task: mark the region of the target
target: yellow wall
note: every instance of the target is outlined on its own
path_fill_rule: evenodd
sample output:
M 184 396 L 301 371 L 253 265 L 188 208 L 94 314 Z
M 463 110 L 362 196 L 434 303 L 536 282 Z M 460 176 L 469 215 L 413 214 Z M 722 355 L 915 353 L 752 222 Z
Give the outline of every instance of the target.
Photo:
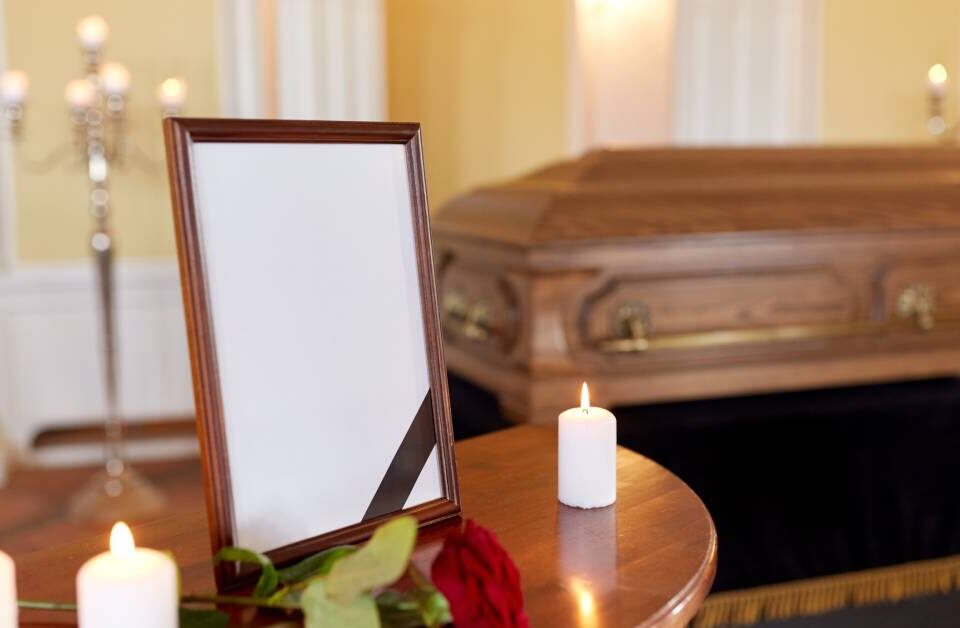
M 87 213 L 85 175 L 76 165 L 64 166 L 49 174 L 34 173 L 26 164 L 62 144 L 70 132 L 63 100 L 63 85 L 80 72 L 80 61 L 73 34 L 76 21 L 86 14 L 101 13 L 112 26 L 105 57 L 125 63 L 134 76 L 130 114 L 131 139 L 156 162 L 150 173 L 132 167 L 112 172 L 113 210 L 119 253 L 127 257 L 171 256 L 174 246 L 158 114 L 154 102 L 154 86 L 167 75 L 184 75 L 190 85 L 187 115 L 218 115 L 217 92 L 215 0 L 166 0 L 162 2 L 131 2 L 127 0 L 58 0 L 56 10 L 40 10 L 36 0 L 4 0 L 8 66 L 27 70 L 33 82 L 24 142 L 18 149 L 15 167 L 17 254 L 22 261 L 84 259 L 90 225 Z M 557 0 L 386 0 L 390 119 L 422 121 L 431 206 L 437 207 L 452 195 L 482 183 L 513 176 L 563 156 L 568 145 L 566 101 L 567 1 Z
M 161 2 L 132 2 L 128 0 L 59 0 L 53 4 L 34 0 L 4 0 L 8 66 L 25 70 L 31 76 L 31 95 L 23 141 L 17 150 L 14 180 L 16 197 L 17 257 L 26 261 L 85 258 L 91 222 L 86 210 L 87 184 L 83 170 L 74 162 L 45 175 L 32 172 L 25 161 L 37 159 L 65 143 L 70 133 L 63 96 L 64 84 L 81 73 L 80 55 L 73 35 L 76 22 L 86 14 L 100 13 L 112 27 L 105 58 L 126 64 L 133 76 L 129 114 L 130 139 L 154 162 L 149 173 L 133 166 L 112 171 L 111 178 L 115 230 L 119 255 L 146 257 L 171 255 L 174 251 L 171 210 L 163 163 L 163 149 L 159 110 L 155 103 L 155 85 L 169 75 L 183 75 L 189 83 L 189 98 L 186 112 L 190 115 L 214 115 L 218 113 L 214 0 L 165 0 Z
M 423 123 L 425 161 L 431 207 L 436 208 L 452 196 L 482 183 L 512 176 L 562 157 L 567 146 L 566 74 L 567 2 L 563 0 L 387 0 L 387 37 L 390 119 Z
M 954 0 L 828 0 L 822 3 L 823 19 L 822 99 L 821 122 L 822 140 L 828 143 L 873 142 L 930 142 L 924 126 L 926 116 L 925 87 L 927 69 L 934 63 L 943 63 L 954 78 L 954 95 L 960 85 L 960 2 Z
M 154 102 L 154 85 L 166 75 L 181 74 L 190 82 L 189 115 L 217 115 L 215 0 L 166 0 L 162 2 L 132 2 L 128 0 L 57 0 L 56 5 L 29 0 L 3 0 L 7 33 L 5 44 L 9 66 L 27 70 L 33 82 L 24 143 L 18 148 L 15 172 L 18 258 L 28 261 L 85 258 L 90 221 L 86 213 L 86 178 L 77 166 L 61 166 L 52 174 L 38 175 L 26 165 L 64 143 L 69 131 L 62 94 L 64 84 L 81 70 L 73 33 L 77 19 L 92 12 L 103 14 L 113 27 L 106 57 L 126 63 L 134 75 L 130 116 L 131 138 L 155 163 L 150 173 L 132 167 L 114 172 L 112 183 L 116 229 L 121 256 L 170 256 L 174 248 L 158 114 Z M 389 118 L 422 122 L 431 205 L 436 208 L 452 196 L 480 184 L 513 176 L 564 156 L 567 146 L 567 37 L 571 26 L 567 0 L 386 0 Z M 823 35 L 821 133 L 824 143 L 929 141 L 925 131 L 925 72 L 932 63 L 944 62 L 960 89 L 960 4 L 954 0 L 830 0 L 822 3 Z

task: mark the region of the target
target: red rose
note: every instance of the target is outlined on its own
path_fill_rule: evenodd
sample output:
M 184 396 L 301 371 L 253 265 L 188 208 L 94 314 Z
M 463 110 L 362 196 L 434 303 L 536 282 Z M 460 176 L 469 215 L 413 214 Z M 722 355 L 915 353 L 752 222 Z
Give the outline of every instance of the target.
M 523 609 L 523 598 L 519 573 L 515 565 L 492 532 L 468 520 L 463 531 L 457 530 L 447 537 L 441 550 L 432 565 L 431 576 L 434 584 L 449 602 L 452 615 L 457 628 L 528 628 L 529 623 Z

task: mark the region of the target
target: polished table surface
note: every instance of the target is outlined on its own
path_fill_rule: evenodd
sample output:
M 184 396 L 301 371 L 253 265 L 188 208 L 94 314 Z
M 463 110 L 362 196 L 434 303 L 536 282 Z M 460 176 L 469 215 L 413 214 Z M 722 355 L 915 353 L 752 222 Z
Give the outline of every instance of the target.
M 494 530 L 519 567 L 523 582 L 526 608 L 532 626 L 683 626 L 693 617 L 710 588 L 715 573 L 717 541 L 711 517 L 697 496 L 678 478 L 646 458 L 622 448 L 618 452 L 618 501 L 604 509 L 582 510 L 563 506 L 556 501 L 556 431 L 550 428 L 518 427 L 456 443 L 464 516 Z M 84 560 L 105 549 L 107 534 L 64 520 L 64 500 L 82 481 L 86 473 L 73 470 L 15 472 L 9 487 L 0 490 L 0 547 L 17 560 L 20 598 L 72 602 L 75 573 Z M 214 590 L 199 465 L 196 460 L 143 465 L 140 469 L 168 492 L 172 511 L 162 518 L 132 526 L 139 545 L 172 550 L 183 570 L 183 593 L 204 593 Z M 449 525 L 423 531 L 414 559 L 427 569 Z M 75 623 L 72 613 L 24 611 L 21 626 L 49 626 Z

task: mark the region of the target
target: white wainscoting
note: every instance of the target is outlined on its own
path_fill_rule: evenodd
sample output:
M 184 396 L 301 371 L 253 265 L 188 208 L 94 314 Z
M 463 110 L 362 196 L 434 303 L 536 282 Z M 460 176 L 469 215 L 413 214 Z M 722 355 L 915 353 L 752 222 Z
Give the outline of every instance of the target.
M 105 413 L 99 319 L 95 298 L 95 281 L 91 265 L 80 262 L 54 265 L 19 265 L 0 275 L 0 422 L 10 447 L 29 462 L 32 454 L 30 444 L 39 432 L 54 427 L 85 424 L 102 419 Z M 190 372 L 177 265 L 172 259 L 155 262 L 122 261 L 117 268 L 117 312 L 120 409 L 130 422 L 151 418 L 192 415 L 193 409 Z

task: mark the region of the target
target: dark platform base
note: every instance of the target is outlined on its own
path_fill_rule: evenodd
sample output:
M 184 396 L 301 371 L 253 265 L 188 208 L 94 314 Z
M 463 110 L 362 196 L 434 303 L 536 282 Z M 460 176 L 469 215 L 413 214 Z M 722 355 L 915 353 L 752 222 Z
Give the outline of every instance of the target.
M 714 590 L 738 589 L 803 578 L 854 571 L 960 553 L 960 504 L 955 484 L 960 475 L 960 379 L 935 380 L 634 407 L 616 409 L 620 443 L 657 461 L 685 480 L 702 498 L 714 517 L 720 541 L 720 560 Z M 456 436 L 460 438 L 504 426 L 492 396 L 451 375 L 451 389 Z

